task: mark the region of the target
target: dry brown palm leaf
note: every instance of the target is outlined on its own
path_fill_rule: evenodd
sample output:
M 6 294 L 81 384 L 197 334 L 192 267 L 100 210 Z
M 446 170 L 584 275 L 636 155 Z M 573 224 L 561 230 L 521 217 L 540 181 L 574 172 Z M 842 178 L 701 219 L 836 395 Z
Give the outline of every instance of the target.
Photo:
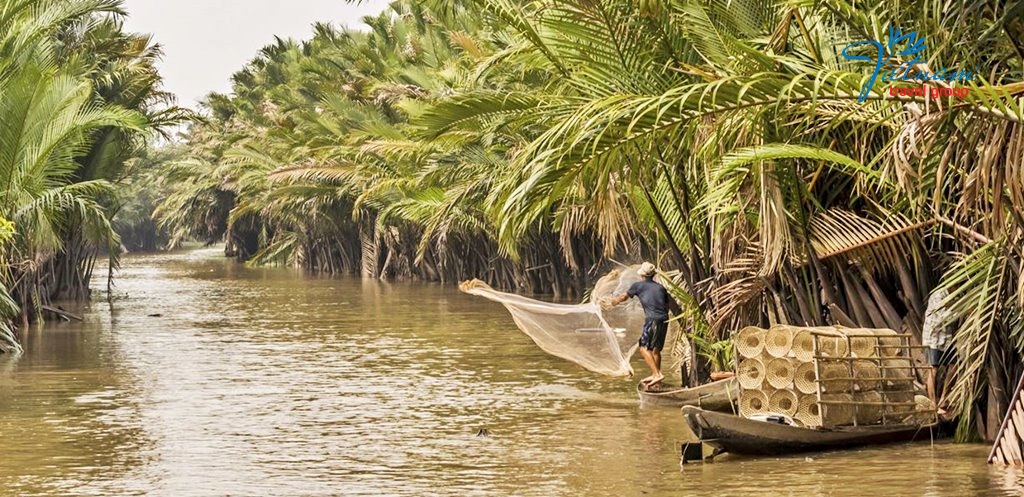
M 776 172 L 772 164 L 766 164 L 761 167 L 761 182 L 760 221 L 759 240 L 762 245 L 762 266 L 758 272 L 760 276 L 768 277 L 777 274 L 786 259 L 793 251 L 791 244 L 793 237 L 791 233 L 784 201 L 782 194 L 776 179 Z
M 712 330 L 717 331 L 732 317 L 754 299 L 760 297 L 766 285 L 766 279 L 758 275 L 759 270 L 763 265 L 763 256 L 758 246 L 747 249 L 746 254 L 729 262 L 718 275 L 718 279 L 723 282 L 714 286 L 710 293 L 710 297 L 713 304 L 713 314 L 710 320 Z
M 711 218 L 709 231 L 715 234 L 711 248 L 711 261 L 714 268 L 719 271 L 725 271 L 733 261 L 742 257 L 756 246 L 757 228 L 744 217 L 737 217 L 734 221 L 719 229 L 720 218 Z M 760 253 L 760 249 L 756 248 L 755 252 Z
M 898 214 L 892 214 L 882 221 L 865 218 L 851 212 L 839 209 L 832 209 L 816 214 L 811 221 L 810 242 L 817 257 L 823 261 L 832 258 L 841 257 L 871 270 L 884 269 L 894 270 L 911 254 L 922 238 L 922 228 L 934 222 L 933 220 L 915 223 Z
M 572 204 L 568 203 L 559 207 L 558 215 L 559 227 L 558 232 L 560 245 L 565 262 L 572 269 L 578 269 L 574 248 L 575 243 L 582 234 L 586 233 L 590 226 L 593 226 L 593 219 L 584 204 Z

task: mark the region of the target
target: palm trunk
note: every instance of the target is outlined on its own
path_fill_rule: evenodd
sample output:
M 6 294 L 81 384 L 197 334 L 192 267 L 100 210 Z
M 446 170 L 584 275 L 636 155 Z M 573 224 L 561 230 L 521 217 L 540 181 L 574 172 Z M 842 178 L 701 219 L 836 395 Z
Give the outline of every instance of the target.
M 378 274 L 377 264 L 379 259 L 380 242 L 380 238 L 376 232 L 372 219 L 361 218 L 359 224 L 359 231 L 361 254 L 361 275 L 365 278 L 376 278 Z

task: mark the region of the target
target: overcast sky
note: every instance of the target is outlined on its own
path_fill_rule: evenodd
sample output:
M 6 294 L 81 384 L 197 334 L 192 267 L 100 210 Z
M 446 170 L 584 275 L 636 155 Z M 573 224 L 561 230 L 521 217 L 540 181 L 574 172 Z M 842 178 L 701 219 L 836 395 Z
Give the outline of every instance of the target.
M 128 31 L 151 33 L 164 48 L 164 57 L 160 67 L 166 90 L 178 95 L 178 104 L 195 108 L 197 101 L 212 91 L 227 92 L 230 88 L 229 77 L 257 54 L 258 49 L 273 42 L 275 35 L 284 38 L 309 39 L 312 34 L 311 25 L 315 22 L 327 22 L 361 28 L 363 15 L 380 13 L 389 2 L 385 0 L 366 0 L 356 6 L 340 0 L 124 0 L 124 6 L 130 15 L 125 24 Z

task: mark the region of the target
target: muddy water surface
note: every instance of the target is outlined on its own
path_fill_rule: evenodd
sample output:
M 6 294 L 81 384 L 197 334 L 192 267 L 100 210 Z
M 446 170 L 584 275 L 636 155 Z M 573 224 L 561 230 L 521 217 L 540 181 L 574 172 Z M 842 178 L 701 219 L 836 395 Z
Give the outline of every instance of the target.
M 0 495 L 155 495 L 159 496 L 254 495 L 538 496 L 827 495 L 989 496 L 1021 495 L 1024 478 L 1018 473 L 985 465 L 987 447 L 924 443 L 786 458 L 725 459 L 713 464 L 679 466 L 679 446 L 688 436 L 676 408 L 639 408 L 630 380 L 601 378 L 543 353 L 521 334 L 501 306 L 434 284 L 365 282 L 352 278 L 313 277 L 285 269 L 248 269 L 223 259 L 215 248 L 168 254 L 126 257 L 112 303 L 97 301 L 82 309 L 86 322 L 53 325 L 24 337 L 26 353 L 18 358 L 0 357 Z

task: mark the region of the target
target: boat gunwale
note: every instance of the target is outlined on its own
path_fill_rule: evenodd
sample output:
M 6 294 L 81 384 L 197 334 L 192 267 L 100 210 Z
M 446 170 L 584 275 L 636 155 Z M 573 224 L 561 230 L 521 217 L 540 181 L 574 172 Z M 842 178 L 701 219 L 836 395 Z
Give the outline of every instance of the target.
M 837 450 L 868 445 L 877 445 L 915 440 L 925 433 L 933 435 L 937 424 L 920 424 L 906 423 L 882 425 L 850 425 L 823 429 L 790 425 L 751 419 L 725 413 L 710 411 L 691 406 L 684 406 L 681 410 L 685 421 L 702 442 L 718 448 L 724 452 L 749 455 L 775 455 L 805 452 Z M 892 440 L 879 439 L 891 434 Z
M 735 406 L 739 391 L 739 385 L 734 383 L 735 378 L 725 378 L 694 387 L 683 387 L 653 392 L 644 390 L 643 384 L 638 384 L 636 388 L 641 405 L 663 406 L 668 407 L 695 406 L 714 411 L 735 412 Z

